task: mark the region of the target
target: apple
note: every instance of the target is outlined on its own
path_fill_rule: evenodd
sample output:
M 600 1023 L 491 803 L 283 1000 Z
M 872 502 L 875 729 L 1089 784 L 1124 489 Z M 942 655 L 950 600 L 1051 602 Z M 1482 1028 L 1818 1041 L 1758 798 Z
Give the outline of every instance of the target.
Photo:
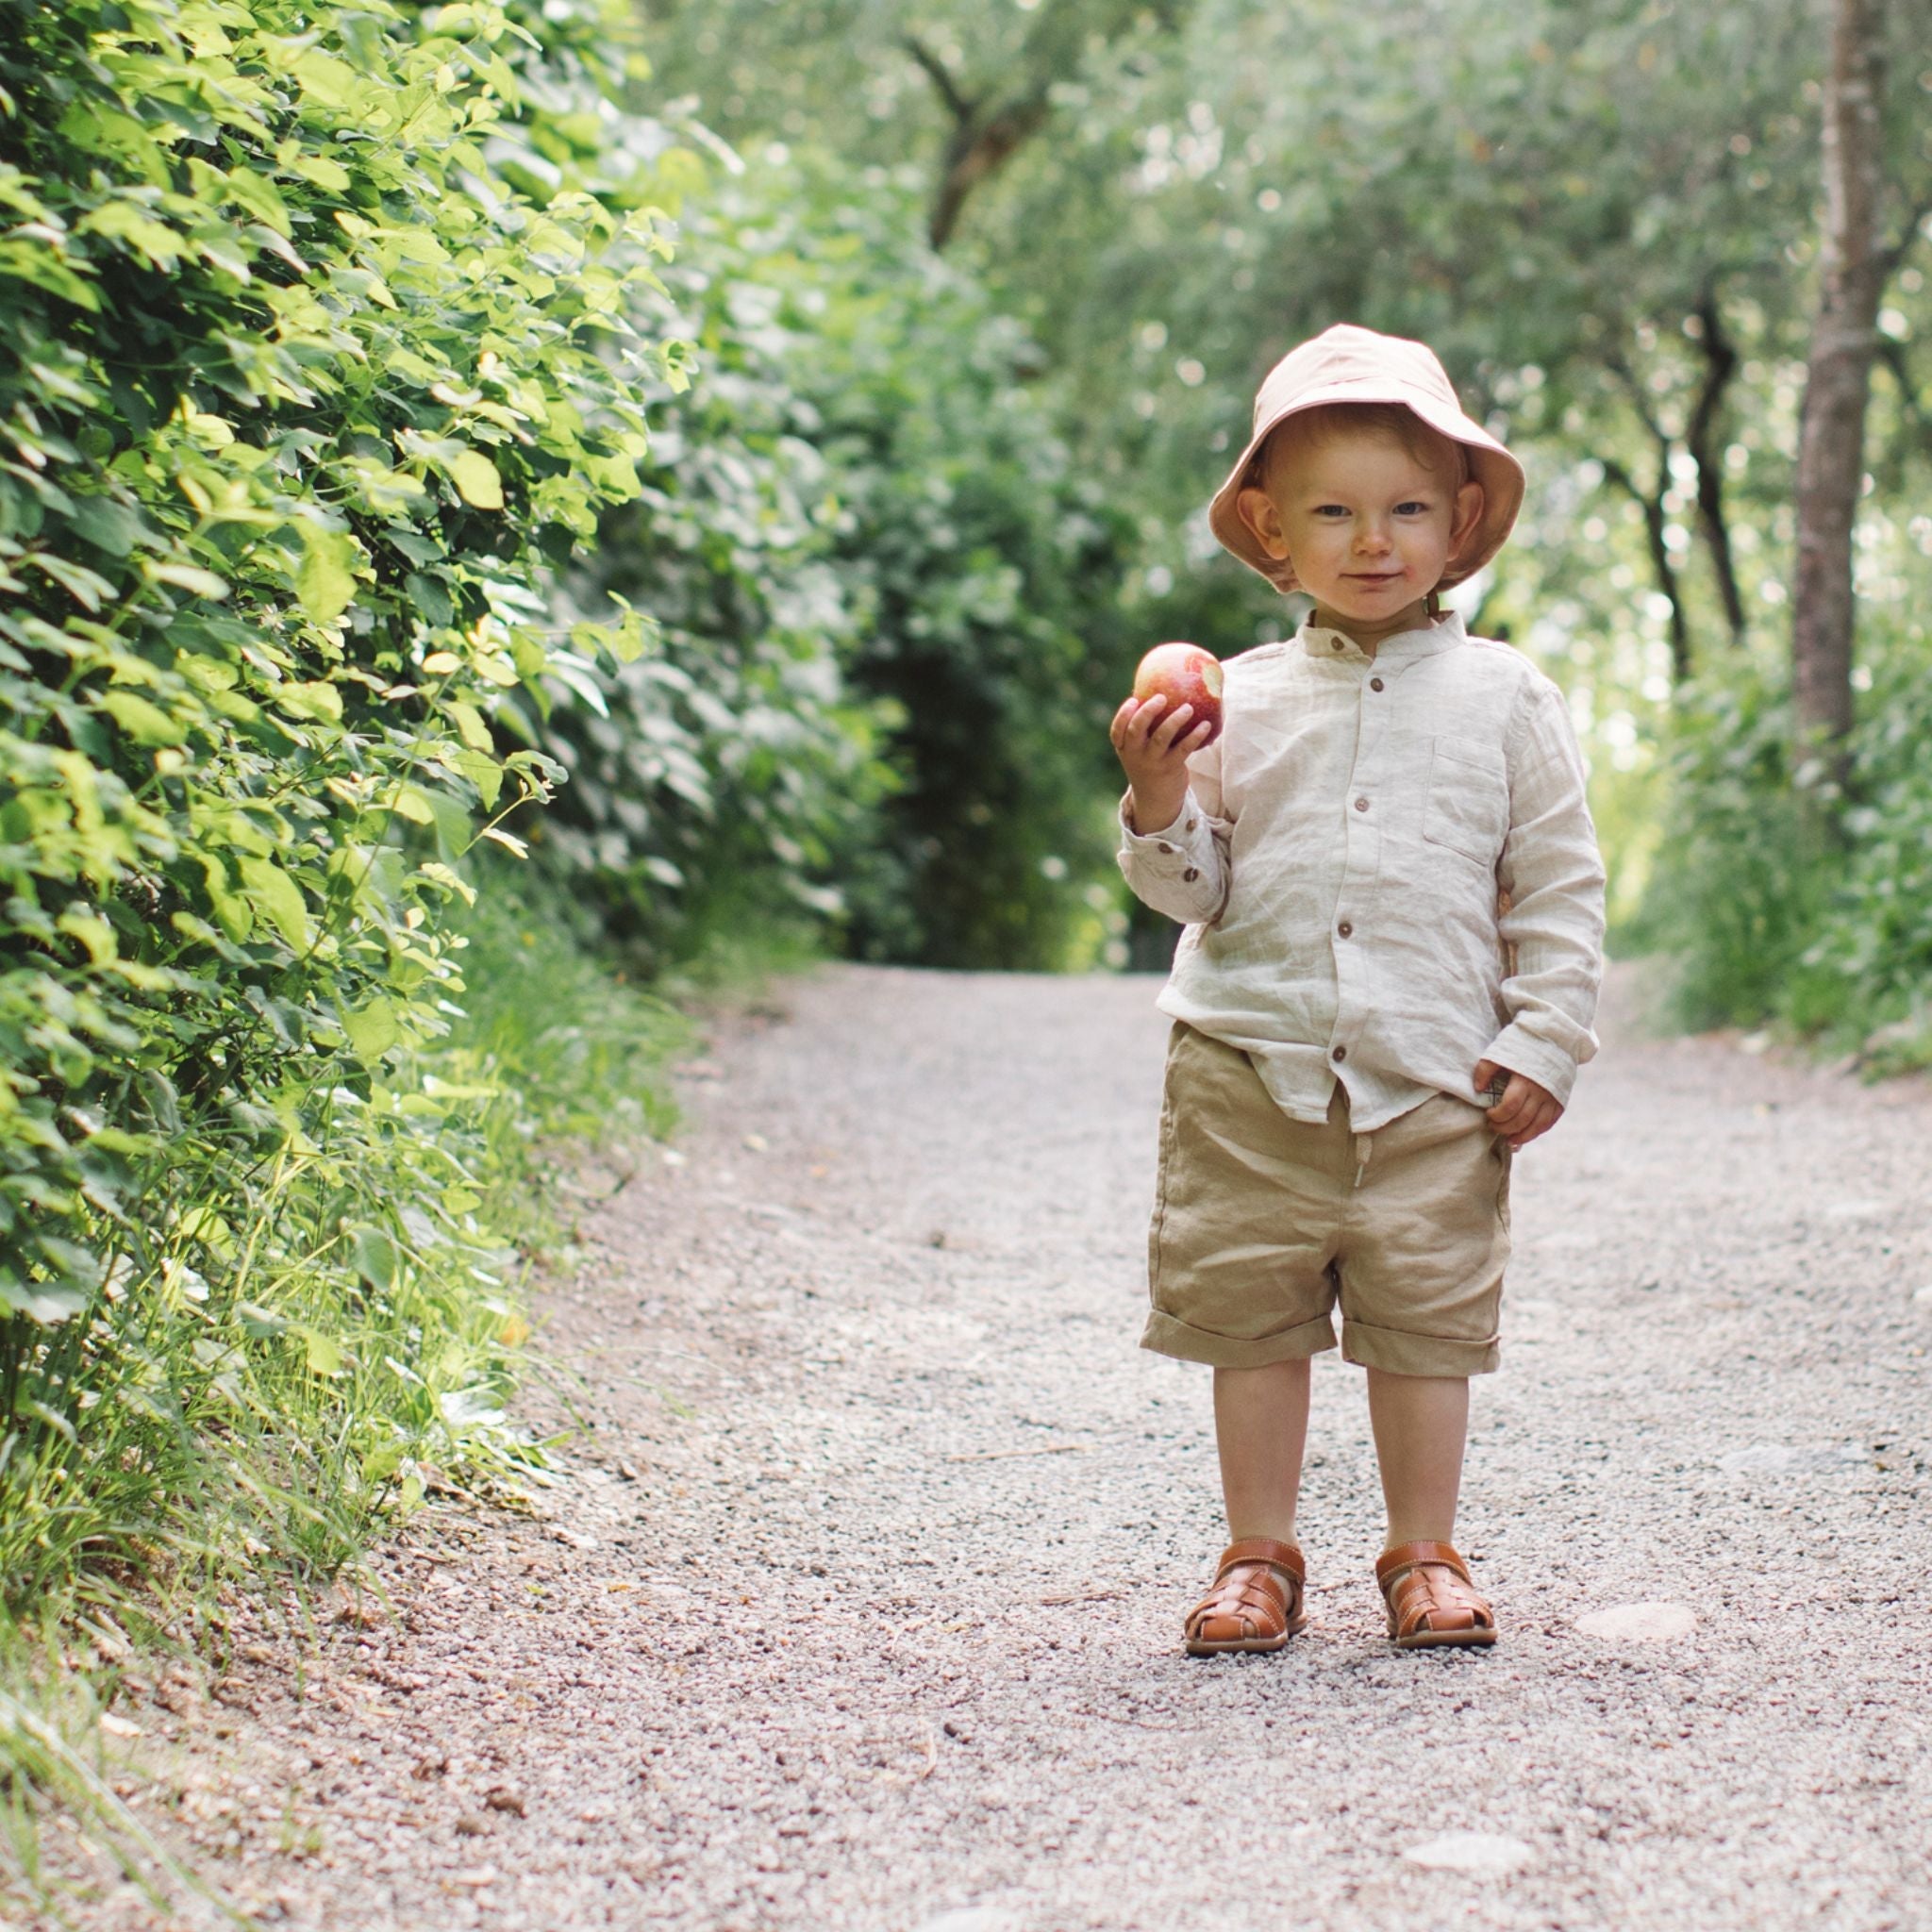
M 1169 641 L 1155 646 L 1141 658 L 1134 678 L 1133 696 L 1140 702 L 1158 694 L 1167 699 L 1166 713 L 1170 716 L 1182 703 L 1191 707 L 1194 713 L 1180 736 L 1185 740 L 1204 719 L 1211 727 L 1206 742 L 1212 742 L 1222 730 L 1224 674 L 1220 661 L 1206 649 L 1187 641 Z

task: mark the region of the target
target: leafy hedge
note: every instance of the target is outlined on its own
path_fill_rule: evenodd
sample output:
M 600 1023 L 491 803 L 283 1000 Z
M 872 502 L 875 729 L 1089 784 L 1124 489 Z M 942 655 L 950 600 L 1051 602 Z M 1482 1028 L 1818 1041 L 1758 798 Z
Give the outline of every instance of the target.
M 645 647 L 642 619 L 552 633 L 541 589 L 612 506 L 635 496 L 647 442 L 640 386 L 680 379 L 685 345 L 637 332 L 632 297 L 668 249 L 645 164 L 616 149 L 592 42 L 615 18 L 606 8 L 292 4 L 292 0 L 0 0 L 0 665 L 8 708 L 0 735 L 0 1486 L 50 1512 L 8 1555 L 59 1541 L 59 1495 L 43 1479 L 85 1457 L 89 1406 L 109 1383 L 151 1412 L 154 1456 L 216 1396 L 245 1409 L 250 1363 L 391 1385 L 358 1408 L 371 1433 L 337 1462 L 379 1491 L 421 1431 L 462 1424 L 466 1348 L 446 1362 L 433 1309 L 397 1318 L 401 1356 L 358 1362 L 347 1331 L 476 1265 L 495 1247 L 451 1122 L 475 1096 L 421 1081 L 417 1056 L 449 1028 L 464 982 L 450 908 L 474 894 L 457 861 L 520 800 L 547 793 L 557 768 L 536 746 L 501 750 L 491 716 L 508 696 Z M 185 1365 L 146 1355 L 158 1315 L 190 1315 L 203 1331 Z M 289 1311 L 340 1307 L 343 1334 Z M 351 1411 L 321 1404 L 310 1423 L 324 1436 Z

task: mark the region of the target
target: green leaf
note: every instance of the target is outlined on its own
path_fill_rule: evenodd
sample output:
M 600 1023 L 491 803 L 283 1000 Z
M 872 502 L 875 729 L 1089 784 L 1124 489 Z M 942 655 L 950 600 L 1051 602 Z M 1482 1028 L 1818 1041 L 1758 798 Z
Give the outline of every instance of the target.
M 355 567 L 362 560 L 362 553 L 347 532 L 327 529 L 307 521 L 301 526 L 303 555 L 295 573 L 296 591 L 306 613 L 318 624 L 330 624 L 345 610 L 356 595 Z
M 504 501 L 501 478 L 494 463 L 481 452 L 473 449 L 462 452 L 452 460 L 449 467 L 452 479 L 464 501 L 476 508 L 494 510 L 503 508 Z
M 375 1062 L 402 1038 L 401 1003 L 388 998 L 378 998 L 341 1015 L 344 1031 L 357 1057 L 366 1063 Z
M 225 600 L 229 594 L 229 586 L 223 578 L 205 569 L 178 561 L 143 561 L 143 574 L 153 581 L 165 583 L 186 590 L 196 595 L 213 600 Z
M 493 751 L 493 741 L 488 725 L 477 708 L 463 700 L 447 700 L 444 708 L 455 722 L 465 743 L 474 750 L 486 754 Z
M 310 943 L 309 924 L 306 903 L 299 885 L 285 871 L 267 858 L 244 856 L 237 861 L 242 883 L 252 895 L 257 909 L 271 923 L 292 951 L 305 952 Z
M 305 93 L 325 107 L 344 109 L 356 104 L 359 92 L 366 108 L 383 99 L 383 90 L 364 83 L 352 66 L 311 48 L 294 61 L 292 70 Z
M 390 1292 L 396 1284 L 400 1267 L 400 1258 L 395 1244 L 386 1233 L 373 1226 L 364 1225 L 356 1228 L 350 1238 L 350 1253 L 358 1276 L 372 1289 L 380 1293 Z
M 498 760 L 486 753 L 466 749 L 451 758 L 451 763 L 475 785 L 485 811 L 493 811 L 500 796 L 503 779 L 503 770 Z
M 137 743 L 148 745 L 179 744 L 186 734 L 177 722 L 148 700 L 134 692 L 120 689 L 109 689 L 99 693 L 94 701 L 98 708 L 107 712 Z
M 344 1368 L 346 1359 L 344 1351 L 338 1341 L 315 1328 L 305 1326 L 298 1331 L 304 1342 L 306 1365 L 311 1374 L 327 1376 L 339 1374 Z
M 220 857 L 208 852 L 197 856 L 205 876 L 210 905 L 217 924 L 228 939 L 238 943 L 247 940 L 253 929 L 253 912 L 249 902 L 232 890 L 225 863 Z

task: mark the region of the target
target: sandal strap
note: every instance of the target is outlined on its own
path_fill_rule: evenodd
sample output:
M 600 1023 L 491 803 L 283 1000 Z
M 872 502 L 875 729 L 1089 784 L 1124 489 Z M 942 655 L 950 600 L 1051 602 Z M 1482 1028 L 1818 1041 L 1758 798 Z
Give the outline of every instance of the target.
M 1220 1557 L 1216 1573 L 1217 1583 L 1231 1566 L 1247 1563 L 1261 1563 L 1276 1565 L 1290 1574 L 1299 1588 L 1305 1579 L 1306 1568 L 1303 1554 L 1296 1544 L 1266 1537 L 1250 1537 L 1231 1541 Z
M 1385 1551 L 1375 1563 L 1375 1575 L 1385 1591 L 1401 1574 L 1424 1563 L 1446 1566 L 1466 1584 L 1473 1584 L 1473 1578 L 1463 1558 L 1449 1542 L 1424 1540 L 1405 1543 Z
M 1423 1628 L 1438 1631 L 1494 1628 L 1494 1618 L 1491 1605 L 1474 1588 L 1466 1565 L 1452 1545 L 1421 1541 L 1386 1552 L 1376 1564 L 1376 1574 L 1390 1609 L 1392 1636 L 1407 1637 Z
M 1293 1544 L 1268 1538 L 1239 1539 L 1223 1553 L 1213 1585 L 1190 1613 L 1187 1623 L 1188 1635 L 1195 1637 L 1209 1621 L 1224 1619 L 1238 1622 L 1246 1636 L 1274 1636 L 1290 1629 L 1303 1594 L 1304 1565 L 1301 1551 Z M 1291 1579 L 1285 1583 L 1276 1567 Z M 1241 1575 L 1229 1572 L 1245 1569 Z

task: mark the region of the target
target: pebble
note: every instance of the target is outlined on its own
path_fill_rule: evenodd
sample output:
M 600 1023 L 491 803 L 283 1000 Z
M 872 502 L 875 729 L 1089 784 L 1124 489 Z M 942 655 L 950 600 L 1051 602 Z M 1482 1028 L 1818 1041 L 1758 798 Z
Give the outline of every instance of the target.
M 1611 1607 L 1579 1617 L 1576 1627 L 1585 1635 L 1615 1641 L 1659 1642 L 1682 1639 L 1697 1629 L 1699 1619 L 1688 1606 L 1660 1602 L 1638 1602 Z
M 1511 1836 L 1464 1830 L 1451 1832 L 1404 1851 L 1401 1857 L 1425 1868 L 1488 1875 L 1508 1874 L 1528 1863 L 1534 1855 L 1530 1844 Z

